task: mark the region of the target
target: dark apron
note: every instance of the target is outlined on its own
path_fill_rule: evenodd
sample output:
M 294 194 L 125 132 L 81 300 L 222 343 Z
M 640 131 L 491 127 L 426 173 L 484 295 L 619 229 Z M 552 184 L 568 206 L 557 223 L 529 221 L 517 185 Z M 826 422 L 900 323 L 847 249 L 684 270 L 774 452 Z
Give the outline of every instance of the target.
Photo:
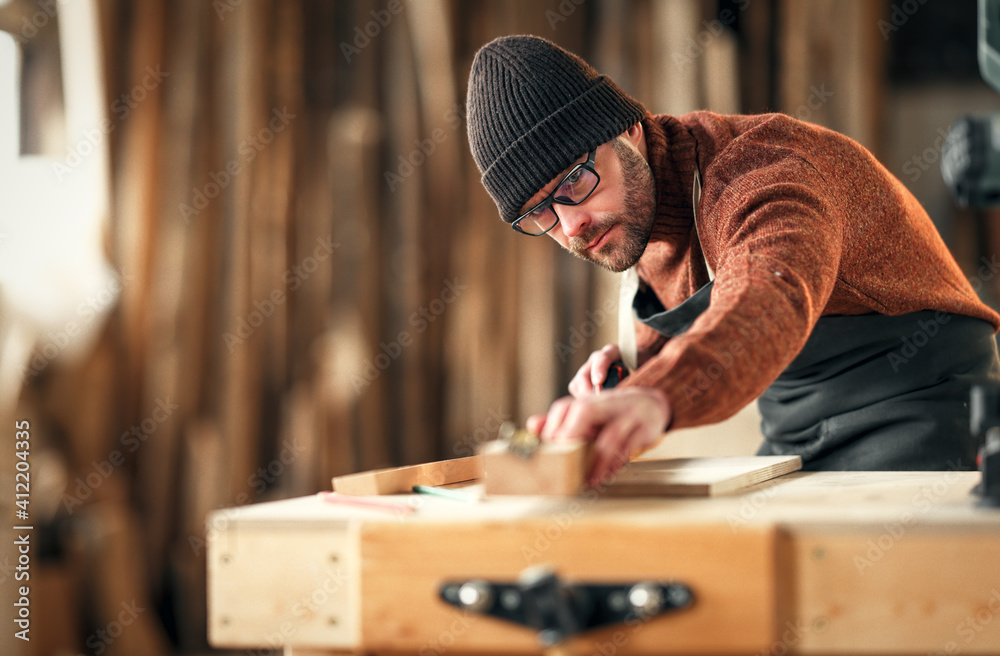
M 897 316 L 875 314 L 821 317 L 801 352 L 758 399 L 764 438 L 757 455 L 800 455 L 805 470 L 974 470 L 978 444 L 969 431 L 969 389 L 972 382 L 1000 381 L 1000 365 L 992 325 L 981 319 L 934 311 L 923 311 Z M 632 304 L 640 321 L 669 338 L 684 333 L 710 303 L 711 282 L 674 309 L 666 311 L 651 290 L 639 290 Z

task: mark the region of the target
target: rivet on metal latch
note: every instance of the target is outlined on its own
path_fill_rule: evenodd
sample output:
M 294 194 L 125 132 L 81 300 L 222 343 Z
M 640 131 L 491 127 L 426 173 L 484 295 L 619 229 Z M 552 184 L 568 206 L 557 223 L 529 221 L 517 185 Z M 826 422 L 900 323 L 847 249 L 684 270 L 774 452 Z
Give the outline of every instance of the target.
M 509 589 L 501 592 L 500 602 L 503 607 L 508 610 L 512 610 L 518 608 L 521 604 L 521 595 L 515 590 Z
M 687 605 L 691 602 L 692 596 L 690 589 L 682 585 L 672 585 L 668 587 L 667 596 L 672 605 L 678 607 L 682 607 Z
M 472 581 L 462 584 L 457 593 L 457 598 L 460 604 L 468 610 L 480 612 L 487 609 L 492 606 L 494 598 L 492 589 L 490 585 L 483 581 Z
M 649 583 L 638 583 L 629 590 L 628 595 L 628 600 L 633 609 L 641 616 L 655 615 L 663 606 L 664 599 L 660 586 Z M 671 588 L 672 593 L 675 588 Z

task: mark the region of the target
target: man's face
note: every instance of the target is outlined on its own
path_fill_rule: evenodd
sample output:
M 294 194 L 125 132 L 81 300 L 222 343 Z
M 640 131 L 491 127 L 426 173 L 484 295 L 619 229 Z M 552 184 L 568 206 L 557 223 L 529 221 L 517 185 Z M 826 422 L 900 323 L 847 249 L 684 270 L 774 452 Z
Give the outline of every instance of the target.
M 579 205 L 553 205 L 560 221 L 548 234 L 574 255 L 615 272 L 621 272 L 631 267 L 639 260 L 647 245 L 655 217 L 655 186 L 651 170 L 639 152 L 621 137 L 598 147 L 594 166 L 601 179 L 593 194 Z M 521 211 L 526 211 L 548 196 L 567 172 L 562 171 L 525 204 Z

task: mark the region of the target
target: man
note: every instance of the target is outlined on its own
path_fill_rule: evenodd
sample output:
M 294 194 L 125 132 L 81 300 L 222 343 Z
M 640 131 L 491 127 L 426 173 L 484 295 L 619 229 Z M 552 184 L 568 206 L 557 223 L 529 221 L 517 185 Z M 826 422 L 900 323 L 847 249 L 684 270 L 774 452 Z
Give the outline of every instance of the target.
M 528 427 L 548 440 L 581 439 L 594 441 L 593 485 L 610 476 L 633 455 L 654 445 L 666 430 L 723 421 L 758 396 L 764 437 L 760 455 L 801 454 L 806 470 L 967 469 L 973 467 L 977 445 L 969 433 L 967 401 L 970 381 L 1000 378 L 995 338 L 1000 316 L 979 300 L 917 200 L 859 144 L 837 133 L 781 115 L 721 116 L 708 112 L 656 117 L 578 57 L 537 36 L 510 36 L 489 43 L 475 55 L 468 86 L 468 138 L 484 184 L 505 220 L 529 239 L 546 234 L 575 255 L 638 280 L 633 302 L 636 358 L 631 373 L 619 387 L 596 394 L 610 364 L 627 353 L 628 329 L 619 336 L 622 348 L 612 344 L 591 356 L 569 385 L 571 396 L 555 401 L 546 415 L 529 418 Z

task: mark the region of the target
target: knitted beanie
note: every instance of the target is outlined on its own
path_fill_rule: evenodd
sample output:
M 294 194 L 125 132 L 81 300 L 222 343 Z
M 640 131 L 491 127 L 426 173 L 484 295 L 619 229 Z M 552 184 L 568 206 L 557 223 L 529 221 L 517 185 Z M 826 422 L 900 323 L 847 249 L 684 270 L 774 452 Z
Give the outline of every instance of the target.
M 543 187 L 578 158 L 627 130 L 646 115 L 644 107 L 628 95 L 611 79 L 600 74 L 579 57 L 542 38 L 527 35 L 501 37 L 483 46 L 475 56 L 470 73 L 467 97 L 468 133 L 472 154 L 481 173 L 484 186 L 497 205 L 502 219 L 510 223 L 516 219 L 522 206 Z

